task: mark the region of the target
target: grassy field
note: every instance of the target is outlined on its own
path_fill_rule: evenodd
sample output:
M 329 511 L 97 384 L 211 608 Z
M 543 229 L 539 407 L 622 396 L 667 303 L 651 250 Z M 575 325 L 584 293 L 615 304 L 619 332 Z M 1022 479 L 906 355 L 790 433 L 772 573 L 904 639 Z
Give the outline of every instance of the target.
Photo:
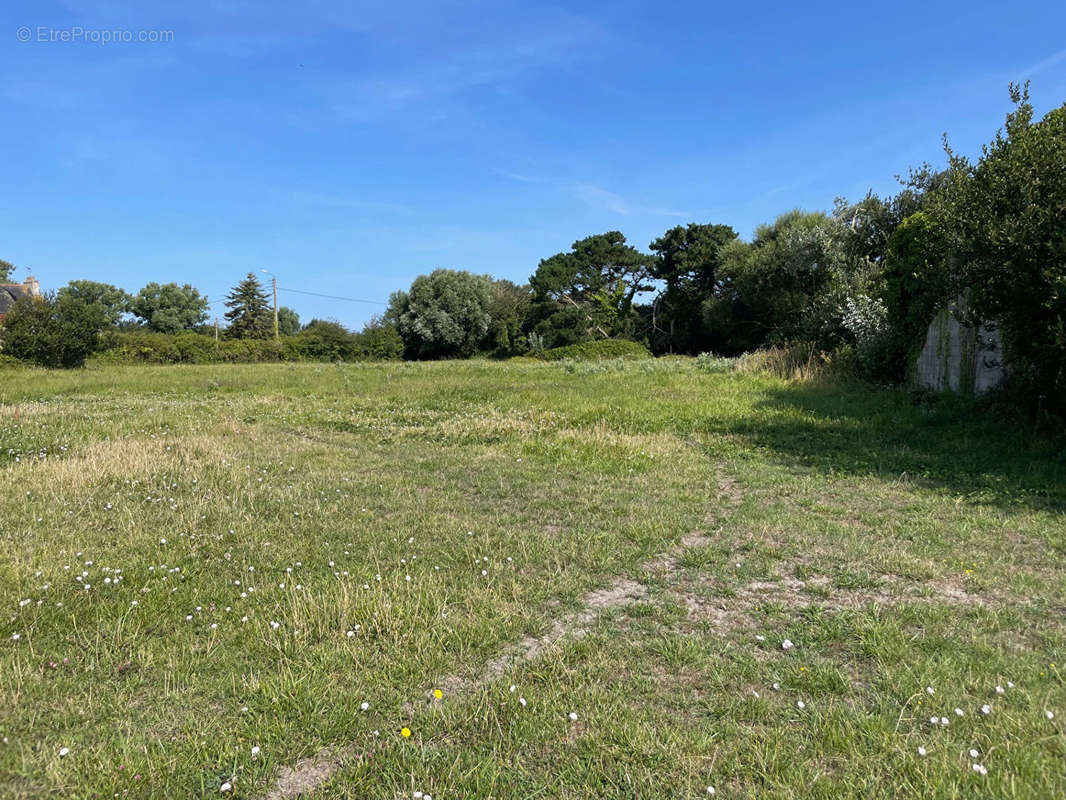
M 323 798 L 697 798 L 812 798 L 1054 798 L 1066 796 L 1066 456 L 1014 425 L 1003 426 L 957 403 L 921 404 L 902 393 L 799 384 L 728 370 L 704 372 L 688 359 L 586 365 L 497 363 L 99 368 L 78 372 L 0 370 L 0 796 Z

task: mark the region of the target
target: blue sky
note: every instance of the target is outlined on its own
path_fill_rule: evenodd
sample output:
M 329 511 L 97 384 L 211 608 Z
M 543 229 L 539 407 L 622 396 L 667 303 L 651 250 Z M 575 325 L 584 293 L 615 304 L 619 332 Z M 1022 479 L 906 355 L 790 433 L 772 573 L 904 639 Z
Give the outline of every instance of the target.
M 0 256 L 32 271 L 48 289 L 79 277 L 111 282 L 134 292 L 148 281 L 192 283 L 217 302 L 245 272 L 271 269 L 281 286 L 378 301 L 436 267 L 462 268 L 523 282 L 544 258 L 586 235 L 618 228 L 641 249 L 668 227 L 692 221 L 730 224 L 743 235 L 789 208 L 829 209 L 835 197 L 894 192 L 894 176 L 926 160 L 942 164 L 941 133 L 960 151 L 973 155 L 1004 121 L 1008 81 L 1031 78 L 1038 115 L 1066 101 L 1066 3 L 949 2 L 867 4 L 597 2 L 558 4 L 394 0 L 390 3 L 250 0 L 16 2 L 0 7 L 0 146 L 4 192 L 0 193 Z M 279 299 L 304 317 L 331 317 L 355 327 L 381 308 L 282 292 Z M 167 42 L 51 41 L 81 30 L 172 31 Z

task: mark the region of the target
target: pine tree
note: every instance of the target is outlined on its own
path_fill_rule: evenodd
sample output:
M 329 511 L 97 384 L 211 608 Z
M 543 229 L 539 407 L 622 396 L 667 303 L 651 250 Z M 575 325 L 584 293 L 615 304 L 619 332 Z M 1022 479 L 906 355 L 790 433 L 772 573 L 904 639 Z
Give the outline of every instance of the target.
M 235 287 L 227 297 L 225 304 L 230 310 L 224 314 L 228 322 L 227 336 L 231 338 L 267 338 L 272 334 L 273 326 L 270 309 L 266 293 L 254 273 L 248 273 L 246 278 Z

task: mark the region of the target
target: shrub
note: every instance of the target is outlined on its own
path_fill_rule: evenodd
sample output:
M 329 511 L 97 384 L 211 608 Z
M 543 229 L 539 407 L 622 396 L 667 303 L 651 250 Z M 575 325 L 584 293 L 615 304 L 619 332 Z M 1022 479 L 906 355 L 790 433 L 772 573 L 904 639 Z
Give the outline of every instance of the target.
M 293 348 L 300 357 L 310 360 L 323 360 L 328 361 L 351 360 L 355 357 L 356 343 L 354 337 L 349 331 L 337 322 L 329 320 L 312 320 L 292 341 Z
M 59 296 L 51 294 L 40 298 L 27 297 L 18 301 L 5 318 L 2 330 L 2 345 L 5 355 L 47 367 L 73 368 L 82 366 L 89 355 L 98 348 L 100 330 L 108 323 L 103 307 L 68 294 Z
M 1011 96 L 1016 108 L 1007 117 L 1005 127 L 983 151 L 976 164 L 948 150 L 951 161 L 951 187 L 934 216 L 947 233 L 968 303 L 977 318 L 996 323 L 1002 333 L 1005 353 L 1015 383 L 1035 408 L 1045 404 L 1066 414 L 1066 216 L 1066 169 L 1066 104 L 1047 113 L 1042 120 L 1035 121 L 1027 87 L 1012 85 Z
M 568 359 L 581 361 L 586 360 L 596 360 L 614 358 L 652 358 L 651 353 L 644 345 L 627 340 L 615 339 L 606 339 L 550 349 L 539 353 L 538 357 L 544 360 L 553 361 Z
M 395 326 L 386 323 L 376 316 L 369 321 L 361 332 L 354 334 L 354 346 L 356 357 L 362 360 L 396 360 L 402 358 L 404 347 L 403 341 Z

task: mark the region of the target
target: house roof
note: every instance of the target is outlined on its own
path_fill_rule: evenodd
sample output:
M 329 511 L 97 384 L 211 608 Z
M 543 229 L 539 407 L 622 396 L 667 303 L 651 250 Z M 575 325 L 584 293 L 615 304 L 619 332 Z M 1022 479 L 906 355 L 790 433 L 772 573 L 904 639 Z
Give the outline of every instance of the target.
M 25 285 L 21 284 L 0 284 L 0 316 L 8 313 L 17 301 L 22 298 L 30 296 Z

